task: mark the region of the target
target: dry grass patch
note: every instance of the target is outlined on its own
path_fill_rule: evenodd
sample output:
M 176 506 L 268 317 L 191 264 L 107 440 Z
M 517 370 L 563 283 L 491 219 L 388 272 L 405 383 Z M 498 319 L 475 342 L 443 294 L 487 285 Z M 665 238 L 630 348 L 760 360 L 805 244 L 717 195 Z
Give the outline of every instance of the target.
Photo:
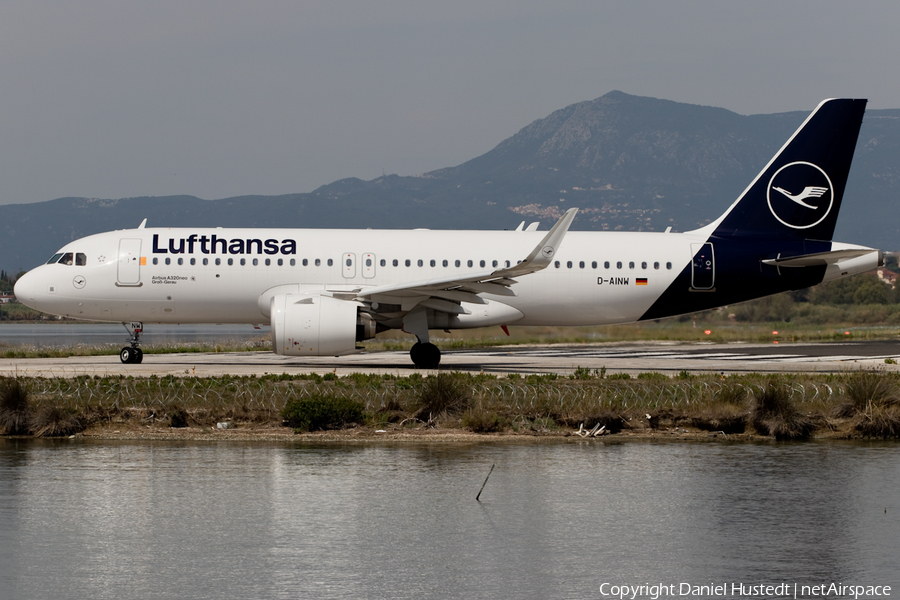
M 777 382 L 769 381 L 766 385 L 754 393 L 753 403 L 750 415 L 750 421 L 754 428 L 762 435 L 772 435 L 778 441 L 808 439 L 815 428 L 813 420 L 803 415 L 796 410 L 791 400 L 791 390 L 789 386 Z
M 21 381 L 17 378 L 5 378 L 0 378 L 0 432 L 9 435 L 19 435 L 28 433 L 30 414 L 28 391 Z

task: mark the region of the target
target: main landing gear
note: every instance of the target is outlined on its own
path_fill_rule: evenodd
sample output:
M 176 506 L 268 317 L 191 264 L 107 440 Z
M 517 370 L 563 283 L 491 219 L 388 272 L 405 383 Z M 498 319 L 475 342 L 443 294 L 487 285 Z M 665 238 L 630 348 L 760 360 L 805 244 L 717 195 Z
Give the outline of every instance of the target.
M 436 369 L 440 363 L 441 353 L 438 347 L 429 342 L 428 322 L 426 310 L 423 306 L 417 306 L 408 312 L 403 318 L 403 331 L 416 335 L 417 341 L 410 350 L 410 356 L 417 369 Z
M 410 357 L 417 368 L 424 369 L 434 369 L 439 366 L 441 358 L 441 353 L 438 347 L 428 342 L 416 342 L 410 350 Z
M 141 322 L 133 322 L 129 324 L 123 323 L 123 325 L 129 333 L 130 337 L 130 346 L 123 347 L 120 352 L 120 359 L 123 364 L 141 364 L 143 357 L 143 353 L 139 346 L 140 342 L 140 336 L 143 330 Z

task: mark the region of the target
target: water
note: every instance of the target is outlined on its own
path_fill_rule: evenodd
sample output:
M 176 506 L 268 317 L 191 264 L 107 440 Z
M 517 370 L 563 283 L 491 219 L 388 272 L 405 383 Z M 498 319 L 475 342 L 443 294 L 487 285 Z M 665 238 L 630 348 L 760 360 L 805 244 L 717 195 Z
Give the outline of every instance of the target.
M 129 334 L 121 324 L 88 324 L 54 323 L 29 324 L 17 323 L 1 323 L 0 328 L 0 345 L 26 345 L 38 347 L 67 347 L 83 345 L 90 346 L 105 344 L 122 344 L 128 342 Z M 269 328 L 254 329 L 251 325 L 181 325 L 147 324 L 140 340 L 146 345 L 186 342 L 201 342 L 248 341 L 269 336 Z
M 466 444 L 436 443 L 314 445 L 277 443 L 33 441 L 0 440 L 0 598 L 600 598 L 603 584 L 654 584 L 679 585 L 758 583 L 889 585 L 900 591 L 900 446 L 890 443 L 755 444 L 570 441 Z M 474 498 L 492 463 L 497 465 L 478 504 Z

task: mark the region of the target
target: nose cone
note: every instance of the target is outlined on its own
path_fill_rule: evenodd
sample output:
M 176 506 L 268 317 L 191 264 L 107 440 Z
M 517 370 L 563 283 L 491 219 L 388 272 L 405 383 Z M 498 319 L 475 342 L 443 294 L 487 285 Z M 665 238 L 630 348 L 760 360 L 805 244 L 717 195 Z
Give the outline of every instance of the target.
M 14 294 L 18 301 L 33 309 L 38 310 L 37 301 L 39 293 L 39 279 L 34 270 L 32 270 L 21 276 L 16 282 L 14 288 Z

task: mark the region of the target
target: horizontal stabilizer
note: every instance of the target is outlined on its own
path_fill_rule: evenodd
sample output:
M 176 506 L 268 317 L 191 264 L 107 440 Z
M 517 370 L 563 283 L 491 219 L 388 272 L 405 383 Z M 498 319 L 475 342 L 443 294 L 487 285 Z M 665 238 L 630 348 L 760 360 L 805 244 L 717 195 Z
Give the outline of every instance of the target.
M 853 249 L 843 249 L 782 258 L 768 259 L 761 260 L 765 264 L 780 267 L 799 267 L 820 266 L 834 264 L 840 261 L 859 257 L 871 253 L 880 251 L 869 248 L 855 248 Z M 880 256 L 879 264 L 883 263 Z

